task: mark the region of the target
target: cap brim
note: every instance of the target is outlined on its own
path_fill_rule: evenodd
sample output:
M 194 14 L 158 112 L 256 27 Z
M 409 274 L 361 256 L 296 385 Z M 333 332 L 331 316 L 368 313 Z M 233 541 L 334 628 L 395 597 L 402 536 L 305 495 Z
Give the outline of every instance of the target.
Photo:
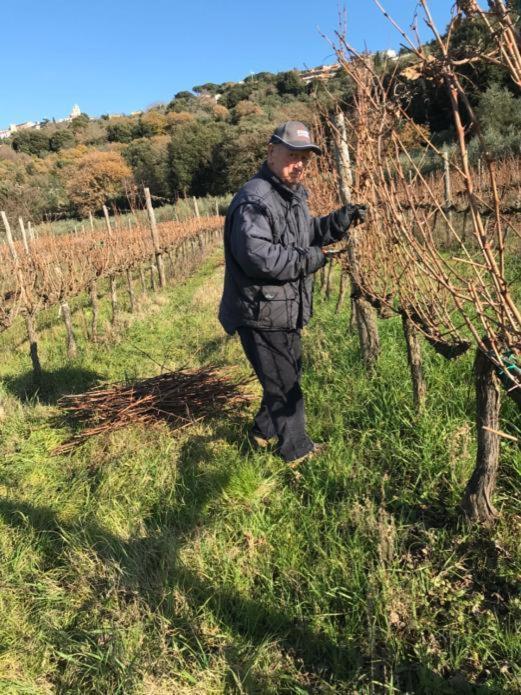
M 289 143 L 278 136 L 273 135 L 270 140 L 270 143 L 277 144 L 282 144 L 289 149 L 295 151 L 312 151 L 319 155 L 323 155 L 322 149 L 318 146 L 314 144 L 308 144 L 300 146 Z

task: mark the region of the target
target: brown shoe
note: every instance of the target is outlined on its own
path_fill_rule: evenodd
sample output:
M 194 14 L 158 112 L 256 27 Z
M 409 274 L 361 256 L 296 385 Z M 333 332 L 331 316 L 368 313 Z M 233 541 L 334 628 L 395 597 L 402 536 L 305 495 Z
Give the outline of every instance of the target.
M 249 432 L 248 439 L 253 448 L 258 449 L 267 449 L 274 441 L 274 439 L 267 439 L 253 432 Z
M 287 463 L 290 468 L 296 468 L 302 463 L 314 457 L 323 453 L 327 450 L 327 443 L 314 443 L 314 448 L 310 451 L 302 456 L 292 460 Z

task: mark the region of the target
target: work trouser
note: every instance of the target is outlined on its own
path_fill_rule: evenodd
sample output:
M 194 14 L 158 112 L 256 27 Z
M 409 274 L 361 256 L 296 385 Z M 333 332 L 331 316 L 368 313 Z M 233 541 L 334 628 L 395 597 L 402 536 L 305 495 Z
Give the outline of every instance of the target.
M 268 439 L 276 436 L 278 440 L 278 452 L 287 462 L 305 455 L 313 449 L 314 445 L 306 432 L 303 394 L 300 386 L 301 364 L 301 339 L 299 330 L 273 331 L 264 331 L 242 326 L 238 331 L 244 351 L 254 370 L 263 388 L 263 395 L 260 408 L 255 418 L 252 432 Z

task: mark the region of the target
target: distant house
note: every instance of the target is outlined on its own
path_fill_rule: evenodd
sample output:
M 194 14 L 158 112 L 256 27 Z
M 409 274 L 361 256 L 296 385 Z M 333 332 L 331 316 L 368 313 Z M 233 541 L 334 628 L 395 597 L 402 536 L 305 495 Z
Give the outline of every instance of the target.
M 308 83 L 315 79 L 323 80 L 327 80 L 334 76 L 340 67 L 339 63 L 331 65 L 324 65 L 316 67 L 306 70 L 300 71 L 300 77 L 304 82 Z
M 3 139 L 8 138 L 16 132 L 23 130 L 32 129 L 40 129 L 41 125 L 37 123 L 30 121 L 19 124 L 11 124 L 8 129 L 0 130 L 0 138 Z
M 6 129 L 0 130 L 0 139 L 4 139 L 9 137 L 20 130 L 35 129 L 40 129 L 41 127 L 46 121 L 36 122 L 29 121 L 21 124 L 12 124 Z M 82 114 L 79 106 L 76 103 L 73 107 L 69 116 L 61 119 L 57 119 L 55 123 L 70 122 Z

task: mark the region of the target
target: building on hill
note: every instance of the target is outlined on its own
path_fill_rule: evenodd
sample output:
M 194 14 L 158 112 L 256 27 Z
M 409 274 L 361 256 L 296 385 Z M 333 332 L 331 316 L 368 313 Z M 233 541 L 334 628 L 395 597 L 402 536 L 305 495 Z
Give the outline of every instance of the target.
M 74 104 L 71 111 L 70 115 L 64 118 L 60 119 L 56 119 L 55 123 L 65 123 L 72 122 L 73 120 L 81 115 L 81 110 L 79 106 L 80 105 Z
M 19 124 L 11 124 L 9 128 L 0 130 L 0 139 L 4 139 L 9 137 L 20 130 L 33 129 L 40 129 L 48 120 L 44 120 L 39 122 L 34 122 L 30 121 Z M 56 119 L 56 123 L 70 122 L 82 114 L 79 105 L 75 104 L 73 107 L 69 116 L 61 119 Z
M 20 124 L 11 124 L 8 129 L 0 130 L 0 139 L 4 139 L 9 137 L 15 133 L 22 130 L 33 129 L 40 129 L 41 125 L 37 122 L 28 121 Z
M 300 71 L 300 76 L 302 80 L 306 83 L 308 83 L 315 79 L 322 80 L 327 80 L 335 76 L 336 73 L 340 67 L 340 64 L 337 63 L 332 65 L 324 65 L 312 68 L 306 70 Z

